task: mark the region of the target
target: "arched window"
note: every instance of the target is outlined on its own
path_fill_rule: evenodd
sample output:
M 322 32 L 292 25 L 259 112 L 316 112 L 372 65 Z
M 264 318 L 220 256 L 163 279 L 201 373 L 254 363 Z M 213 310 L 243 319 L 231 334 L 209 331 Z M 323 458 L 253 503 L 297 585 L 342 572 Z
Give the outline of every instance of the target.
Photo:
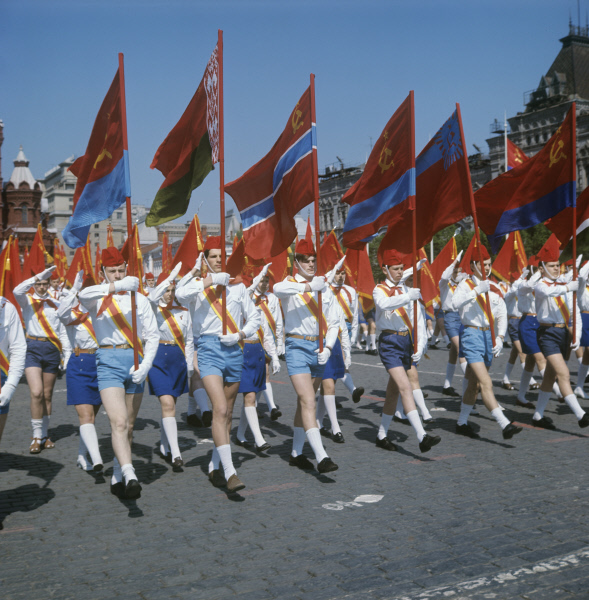
M 21 207 L 21 224 L 24 225 L 28 225 L 28 207 L 26 204 L 22 204 Z

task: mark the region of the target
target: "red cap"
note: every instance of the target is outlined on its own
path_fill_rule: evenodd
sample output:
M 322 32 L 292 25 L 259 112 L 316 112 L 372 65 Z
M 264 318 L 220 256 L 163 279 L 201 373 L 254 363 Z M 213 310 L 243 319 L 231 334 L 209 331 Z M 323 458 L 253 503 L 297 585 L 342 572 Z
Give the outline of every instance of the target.
M 315 256 L 316 252 L 313 243 L 309 239 L 303 238 L 298 241 L 295 247 L 295 254 L 305 255 L 310 256 Z
M 559 251 L 554 247 L 544 245 L 541 249 L 536 256 L 537 260 L 545 263 L 550 262 L 558 262 L 559 258 Z
M 159 286 L 170 274 L 166 272 L 162 272 L 158 277 L 156 282 L 156 286 Z M 147 274 L 146 277 L 147 279 Z
M 125 260 L 122 255 L 117 248 L 113 247 L 107 247 L 102 251 L 101 258 L 101 262 L 103 267 L 116 267 L 125 264 Z
M 469 262 L 480 262 L 480 256 L 482 255 L 483 261 L 487 260 L 491 258 L 489 253 L 486 247 L 481 243 L 480 252 L 477 245 L 475 249 L 474 247 L 469 258 Z
M 81 289 L 84 289 L 88 287 L 93 286 L 95 285 L 95 281 L 91 275 L 85 275 Z
M 204 247 L 204 251 L 209 250 L 217 249 L 221 250 L 221 237 L 219 236 L 209 236 L 206 241 Z
M 384 251 L 380 257 L 380 262 L 381 266 L 392 266 L 406 263 L 405 262 L 406 256 L 398 251 L 393 249 L 389 249 Z
M 145 279 L 155 279 L 155 277 L 153 273 L 149 272 L 145 274 Z
M 54 281 L 58 281 L 59 279 L 59 274 L 58 276 L 57 271 L 53 271 L 51 274 L 50 279 Z

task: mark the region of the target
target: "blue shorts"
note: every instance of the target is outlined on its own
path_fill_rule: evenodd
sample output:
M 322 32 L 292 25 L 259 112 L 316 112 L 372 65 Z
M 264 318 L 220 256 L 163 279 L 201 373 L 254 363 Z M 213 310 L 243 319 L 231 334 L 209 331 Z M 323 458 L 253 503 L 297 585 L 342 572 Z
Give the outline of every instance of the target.
M 186 358 L 181 348 L 177 345 L 159 344 L 158 350 L 152 366 L 149 372 L 148 377 L 149 388 L 150 394 L 159 397 L 165 395 L 169 395 L 177 398 L 183 394 L 188 392 L 188 379 Z
M 366 324 L 366 321 L 361 305 L 359 306 L 358 315 L 358 323 L 361 324 Z
M 539 325 L 536 316 L 524 315 L 520 318 L 519 325 L 519 337 L 523 352 L 527 355 L 533 355 L 541 352 L 537 339 L 537 332 Z
M 99 348 L 96 354 L 96 362 L 98 382 L 98 387 L 100 391 L 112 387 L 123 388 L 127 394 L 131 394 L 142 393 L 144 389 L 144 383 L 138 384 L 133 383 L 129 371 L 134 365 L 134 351 L 130 348 L 125 349 Z M 139 356 L 139 363 L 143 360 Z
M 25 369 L 29 367 L 34 367 L 41 368 L 43 373 L 58 374 L 61 360 L 61 356 L 59 351 L 55 345 L 49 341 L 44 341 L 34 340 L 27 338 L 27 350 L 25 364 Z
M 325 369 L 325 365 L 319 365 L 316 351 L 319 347 L 319 340 L 311 341 L 287 336 L 285 344 L 286 363 L 289 376 L 305 373 L 309 373 L 312 378 L 322 377 Z
M 375 320 L 375 308 L 373 308 L 365 314 L 366 321 L 368 321 L 370 319 Z
M 238 343 L 232 346 L 222 345 L 217 335 L 204 335 L 194 339 L 197 353 L 198 367 L 200 372 L 201 378 L 211 375 L 217 375 L 223 378 L 223 381 L 227 383 L 235 383 L 241 380 L 243 365 L 243 352 Z
M 413 347 L 411 335 L 403 336 L 396 334 L 389 334 L 381 333 L 379 337 L 379 354 L 382 362 L 387 370 L 396 367 L 403 367 L 406 371 L 411 369 L 412 362 Z
M 483 331 L 472 327 L 465 327 L 460 336 L 460 347 L 461 353 L 469 364 L 473 364 L 483 362 L 487 367 L 491 366 L 493 355 L 492 356 L 493 343 L 490 330 Z
M 443 319 L 445 314 L 445 310 L 444 312 L 440 306 L 435 312 L 435 314 L 434 316 L 436 320 L 440 318 L 442 318 Z
M 9 402 L 6 406 L 0 407 L 0 415 L 7 414 L 8 414 L 10 405 L 10 403 Z M 5 383 L 7 378 L 7 377 L 4 372 L 0 372 L 0 383 L 3 387 Z
M 460 329 L 462 324 L 460 318 L 459 313 L 452 311 L 446 311 L 444 314 L 444 326 L 449 339 L 460 335 Z
M 589 347 L 589 313 L 581 312 L 582 324 L 582 334 L 581 338 L 580 345 L 584 347 Z
M 336 380 L 345 377 L 345 367 L 340 339 L 338 338 L 332 350 L 331 356 L 325 365 L 325 369 L 322 378 L 323 380 L 330 379 Z
M 508 317 L 508 332 L 509 336 L 512 341 L 517 341 L 520 339 L 519 334 L 519 325 L 520 317 Z
M 250 344 L 246 343 L 244 347 L 243 356 L 243 368 L 238 393 L 260 392 L 266 389 L 266 355 L 263 347 L 261 343 Z
M 72 353 L 67 365 L 66 375 L 67 397 L 67 405 L 78 405 L 87 404 L 95 406 L 101 405 L 101 399 L 98 386 L 97 371 L 97 354 L 90 354 L 82 353 L 78 356 Z
M 568 328 L 546 327 L 539 327 L 537 331 L 537 340 L 541 351 L 545 357 L 556 354 L 562 354 L 566 361 L 569 359 L 570 351 L 571 335 Z

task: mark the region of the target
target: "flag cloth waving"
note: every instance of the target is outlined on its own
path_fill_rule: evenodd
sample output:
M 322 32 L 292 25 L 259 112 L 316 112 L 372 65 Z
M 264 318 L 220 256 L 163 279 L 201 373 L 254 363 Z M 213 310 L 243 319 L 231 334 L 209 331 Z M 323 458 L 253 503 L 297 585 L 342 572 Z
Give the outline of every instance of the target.
M 507 139 L 507 169 L 509 170 L 522 164 L 530 158 L 514 143 L 511 140 Z
M 207 64 L 204 75 L 192 99 L 180 119 L 157 150 L 150 168 L 156 168 L 166 177 L 157 194 L 145 221 L 148 227 L 160 225 L 186 214 L 193 190 L 200 186 L 219 158 L 219 73 L 218 46 L 216 46 Z
M 343 243 L 345 247 L 363 249 L 366 241 L 391 222 L 395 214 L 413 210 L 415 193 L 414 142 L 414 118 L 413 95 L 411 92 L 388 122 L 370 154 L 363 173 L 359 180 L 344 194 L 342 201 L 350 205 L 344 228 Z
M 301 209 L 314 201 L 312 152 L 316 145 L 316 128 L 311 119 L 311 90 L 309 87 L 301 97 L 292 112 L 282 133 L 268 154 L 239 178 L 225 186 L 225 190 L 234 200 L 240 213 L 243 226 L 243 235 L 250 257 L 257 259 L 280 254 L 289 246 L 296 237 L 295 216 Z
M 561 262 L 569 260 L 572 256 L 573 218 L 573 208 L 567 208 L 556 216 L 545 223 L 546 227 L 552 231 L 557 237 L 561 244 L 562 253 L 560 258 Z M 576 214 L 577 256 L 582 253 L 585 258 L 589 258 L 589 186 L 576 198 Z
M 490 239 L 492 247 L 497 247 L 498 237 L 513 231 L 529 228 L 547 220 L 566 208 L 575 206 L 576 188 L 576 127 L 575 104 L 574 102 L 563 123 L 540 152 L 519 166 L 500 175 L 475 192 L 476 209 L 480 226 Z
M 492 265 L 492 272 L 498 279 L 512 283 L 521 276 L 523 270 L 528 264 L 527 258 L 520 232 L 516 231 L 509 234 Z
M 63 231 L 63 239 L 70 248 L 77 248 L 85 245 L 91 225 L 106 219 L 131 195 L 129 174 L 128 153 L 123 148 L 123 132 L 120 75 L 118 70 L 98 113 L 85 154 L 77 159 L 69 169 L 78 178 L 74 195 L 74 211 Z

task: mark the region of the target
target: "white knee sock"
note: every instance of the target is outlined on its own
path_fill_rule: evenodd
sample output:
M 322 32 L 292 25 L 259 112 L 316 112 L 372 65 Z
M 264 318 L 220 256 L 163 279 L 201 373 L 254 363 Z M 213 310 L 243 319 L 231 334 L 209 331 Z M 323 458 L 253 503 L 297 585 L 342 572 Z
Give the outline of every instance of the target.
M 460 361 L 460 366 L 464 375 L 466 372 L 466 371 L 468 364 L 466 361 Z
M 535 410 L 533 417 L 534 420 L 540 420 L 543 416 L 546 408 L 550 399 L 551 392 L 545 392 L 540 390 Z
M 306 435 L 303 427 L 298 427 L 294 426 L 293 443 L 291 455 L 294 457 L 296 457 L 302 454 L 304 445 L 306 439 Z
M 413 390 L 413 395 L 415 403 L 421 413 L 423 419 L 428 420 L 432 418 L 432 417 L 425 403 L 423 393 L 421 389 L 416 389 L 418 390 Z
M 582 360 L 583 356 L 581 355 L 582 356 L 578 356 L 577 359 L 579 364 L 582 364 Z
M 342 431 L 341 430 L 337 418 L 336 408 L 335 395 L 323 395 L 326 410 L 330 420 L 331 426 L 331 430 L 332 434 L 336 434 Z
M 510 422 L 504 415 L 502 410 L 499 408 L 495 408 L 495 409 L 491 411 L 491 414 L 495 419 L 502 429 L 504 429 Z
M 193 396 L 189 394 L 188 399 L 188 403 L 187 414 L 188 416 L 197 414 L 197 405 L 196 401 Z
M 466 425 L 471 412 L 472 412 L 473 407 L 472 405 L 468 405 L 463 402 L 462 401 L 461 405 L 459 417 L 457 421 L 457 425 Z
M 42 438 L 47 438 L 48 436 L 48 432 L 50 421 L 50 415 L 46 415 L 42 417 Z
M 346 373 L 344 377 L 342 378 L 342 382 L 348 390 L 351 395 L 356 388 L 354 384 L 352 377 L 350 373 Z
M 162 423 L 170 448 L 172 455 L 172 459 L 182 456 L 179 449 L 177 427 L 176 419 L 173 417 L 167 417 L 162 419 Z
M 88 470 L 93 467 L 88 463 L 87 456 L 87 450 L 83 440 L 80 435 L 78 452 L 77 465 L 84 470 Z
M 229 444 L 225 444 L 217 447 L 217 449 L 224 472 L 225 478 L 228 481 L 231 476 L 236 473 L 232 460 L 231 452 L 231 448 Z
M 316 414 L 316 418 L 318 426 L 321 429 L 323 426 L 323 422 L 326 412 L 326 408 L 323 395 L 319 394 L 317 397 Z
M 266 381 L 266 389 L 262 393 L 267 404 L 269 410 L 275 409 L 276 405 L 274 401 L 272 384 L 268 381 Z
M 167 456 L 170 452 L 170 447 L 163 422 L 163 419 L 161 419 L 160 424 L 160 452 L 163 456 Z
M 205 389 L 197 389 L 193 394 L 195 400 L 201 412 L 201 416 L 205 412 L 210 411 L 208 400 L 208 396 Z
M 115 484 L 123 481 L 123 477 L 121 468 L 120 464 L 118 460 L 115 455 L 113 462 L 113 472 L 111 480 L 111 484 L 113 485 Z
M 426 434 L 421 422 L 418 411 L 416 410 L 407 412 L 407 416 L 417 435 L 418 441 L 421 442 Z
M 393 415 L 388 415 L 383 412 L 381 418 L 381 423 L 379 427 L 377 438 L 379 439 L 383 439 L 387 436 L 388 430 L 393 419 Z
M 405 413 L 402 401 L 402 398 L 400 394 L 399 394 L 396 407 L 395 414 L 396 417 L 402 419 L 407 419 L 407 415 Z
M 243 405 L 241 411 L 239 423 L 236 435 L 237 439 L 241 442 L 247 441 L 245 436 L 248 426 L 248 421 L 245 410 L 245 405 Z M 256 417 L 257 419 L 257 412 Z
M 531 377 L 530 381 L 530 385 L 537 385 L 537 382 L 534 377 Z
M 524 369 L 521 376 L 520 383 L 520 388 L 518 392 L 518 399 L 525 404 L 526 400 L 525 395 L 529 388 L 532 377 L 532 373 L 527 371 Z
M 220 457 L 218 451 L 216 447 L 214 447 L 212 453 L 211 459 L 209 463 L 208 472 L 210 473 L 214 470 L 218 470 L 220 465 Z
M 102 460 L 99 448 L 96 430 L 94 424 L 88 423 L 80 426 L 80 439 L 84 444 L 91 458 L 93 465 L 102 464 Z
M 447 334 L 444 334 L 443 337 L 444 342 L 447 346 L 450 342 L 450 340 Z
M 445 379 L 443 387 L 446 388 L 452 387 L 452 380 L 455 372 L 456 366 L 456 364 L 453 364 L 448 362 L 447 364 L 446 371 L 446 379 Z
M 375 350 L 377 349 L 376 344 L 376 334 L 369 334 L 370 342 L 370 349 Z
M 585 413 L 585 411 L 581 408 L 577 399 L 574 394 L 570 394 L 564 398 L 565 402 L 573 412 L 578 420 L 582 419 Z
M 465 377 L 463 377 L 462 384 L 462 396 L 463 398 L 465 394 L 468 387 L 468 379 Z
M 259 420 L 257 415 L 257 411 L 255 407 L 244 407 L 245 415 L 250 428 L 254 436 L 256 446 L 263 446 L 266 442 L 261 432 L 259 424 Z
M 308 440 L 315 455 L 317 462 L 320 463 L 327 455 L 324 449 L 321 439 L 320 433 L 318 428 L 311 428 L 306 431 L 306 435 Z
M 583 389 L 585 379 L 589 370 L 589 365 L 580 364 L 578 371 L 577 386 L 578 387 L 582 389 Z
M 42 439 L 43 435 L 43 423 L 42 419 L 31 419 L 31 423 L 33 432 L 33 437 L 35 438 Z
M 136 477 L 135 471 L 132 464 L 131 463 L 127 463 L 127 464 L 121 466 L 121 470 L 125 483 L 127 483 L 132 480 L 137 480 L 137 475 Z
M 512 363 L 508 362 L 507 361 L 503 380 L 504 383 L 510 383 L 510 377 L 515 364 L 510 364 Z

